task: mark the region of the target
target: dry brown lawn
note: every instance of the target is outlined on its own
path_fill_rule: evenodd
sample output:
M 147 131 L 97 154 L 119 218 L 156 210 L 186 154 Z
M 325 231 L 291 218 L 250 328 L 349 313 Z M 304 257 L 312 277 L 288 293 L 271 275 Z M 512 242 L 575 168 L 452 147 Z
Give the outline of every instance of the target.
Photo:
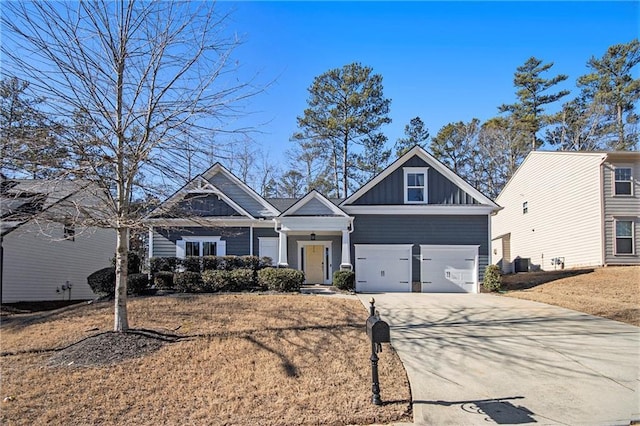
M 112 303 L 85 304 L 53 311 L 4 317 L 0 326 L 1 358 L 1 424 L 100 424 L 173 425 L 177 424 L 218 425 L 335 425 L 384 423 L 410 419 L 410 390 L 403 367 L 394 351 L 386 344 L 379 362 L 383 407 L 371 405 L 370 348 L 364 329 L 367 312 L 358 300 L 296 295 L 229 294 L 225 295 L 190 295 L 138 298 L 129 300 L 130 327 L 137 329 L 152 329 L 161 336 L 180 336 L 160 345 L 141 347 L 140 356 L 105 365 L 82 367 L 75 363 L 60 363 L 60 354 L 71 349 L 54 351 L 84 339 L 112 329 Z M 101 348 L 106 353 L 121 350 L 117 346 Z M 135 344 L 145 346 L 146 339 Z
M 514 297 L 547 303 L 635 325 L 640 327 L 640 267 L 635 266 L 627 267 L 611 267 L 591 269 L 521 273 L 503 276 L 503 283 L 508 291 L 505 296 Z

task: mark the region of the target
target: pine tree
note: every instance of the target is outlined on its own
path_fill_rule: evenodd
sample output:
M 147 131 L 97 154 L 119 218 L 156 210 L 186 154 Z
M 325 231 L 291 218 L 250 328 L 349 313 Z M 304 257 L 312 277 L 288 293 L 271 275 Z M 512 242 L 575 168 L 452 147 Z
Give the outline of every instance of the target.
M 512 104 L 504 104 L 498 108 L 500 112 L 510 112 L 521 130 L 527 135 L 531 143 L 531 149 L 534 150 L 543 142 L 537 138 L 537 134 L 541 129 L 554 120 L 553 116 L 544 113 L 544 106 L 557 101 L 571 92 L 567 90 L 562 90 L 555 93 L 546 93 L 549 89 L 568 78 L 568 76 L 561 74 L 551 78 L 544 78 L 540 75 L 549 71 L 553 63 L 543 64 L 542 60 L 531 57 L 522 66 L 518 67 L 514 77 L 514 85 L 517 89 L 516 94 L 519 102 Z
M 426 144 L 430 136 L 428 129 L 425 127 L 424 123 L 419 116 L 418 116 L 411 119 L 404 129 L 405 137 L 397 140 L 394 148 L 397 157 L 400 157 L 416 145 L 426 148 Z

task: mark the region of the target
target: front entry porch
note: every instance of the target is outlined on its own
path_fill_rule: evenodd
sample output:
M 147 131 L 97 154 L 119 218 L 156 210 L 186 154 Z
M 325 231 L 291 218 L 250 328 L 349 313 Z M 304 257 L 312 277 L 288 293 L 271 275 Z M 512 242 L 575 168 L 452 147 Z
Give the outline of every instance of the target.
M 279 234 L 278 249 L 278 265 L 284 267 L 291 267 L 303 271 L 306 278 L 305 284 L 331 284 L 334 271 L 342 269 L 352 269 L 350 247 L 350 234 L 352 227 L 352 217 L 281 217 L 276 220 L 276 230 Z

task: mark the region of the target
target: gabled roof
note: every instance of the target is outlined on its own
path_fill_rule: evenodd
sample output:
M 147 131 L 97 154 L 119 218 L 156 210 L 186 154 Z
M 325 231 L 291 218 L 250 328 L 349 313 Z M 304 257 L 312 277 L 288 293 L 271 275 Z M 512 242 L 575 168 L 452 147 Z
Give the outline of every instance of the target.
M 220 173 L 232 181 L 248 195 L 256 201 L 272 216 L 277 216 L 281 213 L 272 205 L 246 184 L 218 162 L 210 168 L 201 175 L 201 176 L 208 181 L 217 174 Z
M 216 175 L 220 174 L 230 181 L 245 194 L 260 205 L 268 214 L 274 217 L 280 215 L 279 211 L 218 162 L 210 168 L 202 174 L 197 176 L 177 191 L 155 209 L 147 215 L 146 219 L 151 219 L 169 211 L 189 194 L 213 194 L 223 201 L 240 214 L 250 219 L 256 219 L 256 215 L 251 213 L 248 209 L 244 207 L 237 202 L 222 189 L 210 182 Z
M 347 217 L 349 216 L 330 200 L 315 190 L 312 190 L 292 205 L 280 215 L 280 217 L 291 216 L 338 216 Z
M 420 146 L 416 146 L 396 160 L 379 174 L 372 179 L 354 193 L 343 201 L 340 206 L 347 206 L 353 203 L 399 168 L 412 157 L 417 156 L 434 169 L 454 183 L 457 186 L 476 200 L 481 204 L 487 205 L 496 208 L 500 208 L 497 204 L 479 191 L 450 169 L 422 148 Z
M 61 180 L 31 179 L 8 179 L 3 174 L 0 185 L 0 215 L 1 219 L 0 232 L 3 236 L 18 228 L 32 219 L 66 200 L 70 197 L 89 186 L 89 182 L 83 181 Z

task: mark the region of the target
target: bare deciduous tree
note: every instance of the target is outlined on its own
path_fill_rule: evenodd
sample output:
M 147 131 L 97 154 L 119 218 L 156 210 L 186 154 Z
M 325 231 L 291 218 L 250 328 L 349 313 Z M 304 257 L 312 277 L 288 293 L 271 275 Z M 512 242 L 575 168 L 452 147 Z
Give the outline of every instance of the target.
M 145 195 L 142 191 L 154 192 L 154 186 L 185 178 L 186 173 L 198 159 L 205 161 L 210 152 L 214 132 L 223 128 L 227 119 L 236 115 L 238 103 L 259 91 L 249 82 L 240 82 L 230 56 L 240 41 L 234 36 L 227 36 L 225 29 L 229 15 L 212 2 L 185 3 L 169 1 L 157 2 L 96 0 L 79 2 L 6 2 L 2 8 L 3 44 L 3 72 L 29 82 L 31 91 L 47 99 L 46 113 L 66 130 L 60 133 L 71 155 L 61 178 L 81 179 L 93 182 L 106 191 L 105 202 L 108 208 L 95 215 L 102 225 L 114 228 L 117 233 L 116 262 L 115 331 L 125 331 L 129 328 L 126 307 L 127 258 L 129 230 L 140 225 L 143 213 L 131 201 Z M 73 117 L 82 116 L 82 127 Z

